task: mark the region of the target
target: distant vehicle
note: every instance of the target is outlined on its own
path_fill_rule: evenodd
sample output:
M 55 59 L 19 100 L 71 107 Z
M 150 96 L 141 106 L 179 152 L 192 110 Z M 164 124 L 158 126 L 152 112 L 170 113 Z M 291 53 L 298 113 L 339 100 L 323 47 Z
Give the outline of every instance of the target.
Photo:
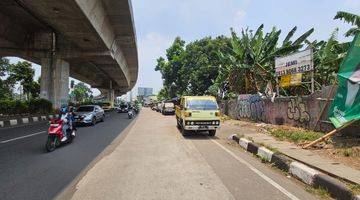
M 76 123 L 85 124 L 95 125 L 96 123 L 100 121 L 103 122 L 105 118 L 105 113 L 103 109 L 100 106 L 96 105 L 85 105 L 78 107 L 78 108 L 75 113 L 75 121 Z
M 180 104 L 175 107 L 176 119 L 178 128 L 180 128 L 183 135 L 186 136 L 191 131 L 208 131 L 210 136 L 215 136 L 216 132 L 216 129 L 220 127 L 220 113 L 218 105 L 215 97 L 209 96 L 185 96 L 180 98 Z
M 166 101 L 162 103 L 161 113 L 164 115 L 169 114 L 173 115 L 174 113 L 175 115 L 175 106 L 173 102 L 166 102 Z
M 106 112 L 111 111 L 113 109 L 111 103 L 107 102 L 103 102 L 105 103 L 101 103 L 101 108 Z
M 118 107 L 120 108 L 116 111 L 119 113 L 127 113 L 129 109 L 129 106 L 126 104 L 122 104 Z

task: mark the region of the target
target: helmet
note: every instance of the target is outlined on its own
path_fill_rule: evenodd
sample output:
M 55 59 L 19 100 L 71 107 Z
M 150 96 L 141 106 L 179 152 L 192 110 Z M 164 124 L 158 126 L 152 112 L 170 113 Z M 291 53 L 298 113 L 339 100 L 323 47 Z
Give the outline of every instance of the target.
M 63 114 L 67 113 L 67 107 L 62 107 L 60 110 L 61 113 Z

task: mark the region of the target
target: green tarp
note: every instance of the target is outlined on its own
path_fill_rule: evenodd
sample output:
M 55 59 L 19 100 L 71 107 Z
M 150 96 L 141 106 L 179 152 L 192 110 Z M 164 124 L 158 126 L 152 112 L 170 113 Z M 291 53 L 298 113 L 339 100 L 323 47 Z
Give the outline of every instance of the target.
M 349 121 L 356 120 L 360 119 L 360 33 L 354 39 L 348 52 L 346 57 L 340 66 L 338 74 L 338 80 L 339 86 L 336 95 L 332 104 L 329 111 L 329 118 L 336 128 L 340 127 Z

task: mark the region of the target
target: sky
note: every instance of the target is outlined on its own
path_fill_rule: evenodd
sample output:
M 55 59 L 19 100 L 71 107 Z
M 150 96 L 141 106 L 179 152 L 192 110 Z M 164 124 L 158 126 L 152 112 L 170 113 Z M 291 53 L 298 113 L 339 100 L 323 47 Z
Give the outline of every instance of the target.
M 162 86 L 161 73 L 154 71 L 157 57 L 164 56 L 166 50 L 178 35 L 188 43 L 194 40 L 208 36 L 215 37 L 221 35 L 229 36 L 231 26 L 237 31 L 246 28 L 255 29 L 263 23 L 265 26 L 265 30 L 269 30 L 274 26 L 282 31 L 282 38 L 296 25 L 298 28 L 295 37 L 300 35 L 310 29 L 315 27 L 315 31 L 309 39 L 326 40 L 335 28 L 339 27 L 339 39 L 342 41 L 348 41 L 352 38 L 345 38 L 343 35 L 351 26 L 339 20 L 332 20 L 338 10 L 360 14 L 360 0 L 132 0 L 134 18 L 137 38 L 137 43 L 139 58 L 139 74 L 138 81 L 134 89 L 134 93 L 136 94 L 137 87 L 153 87 L 155 92 L 159 91 Z M 36 71 L 36 76 L 40 76 L 40 66 L 33 64 Z M 11 59 L 11 61 L 17 61 L 17 59 Z M 95 90 L 95 94 L 99 93 Z

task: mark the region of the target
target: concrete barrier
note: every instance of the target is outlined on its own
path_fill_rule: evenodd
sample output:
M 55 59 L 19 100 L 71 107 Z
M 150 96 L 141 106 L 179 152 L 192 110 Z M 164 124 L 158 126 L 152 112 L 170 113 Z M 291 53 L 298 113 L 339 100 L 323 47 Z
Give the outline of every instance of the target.
M 254 143 L 250 142 L 249 144 L 248 142 L 247 151 L 248 151 L 254 154 L 257 154 L 258 150 L 258 145 L 257 145 Z
M 47 116 L 43 115 L 41 116 L 37 116 L 21 117 L 13 119 L 2 119 L 0 122 L 0 128 L 13 127 L 20 125 L 29 125 L 35 123 L 47 121 L 49 119 Z M 49 115 L 52 116 L 54 115 Z
M 14 126 L 18 124 L 18 123 L 17 119 L 11 119 L 13 120 L 9 120 L 10 124 L 10 126 Z
M 32 117 L 32 121 L 34 122 L 38 122 L 39 121 L 39 117 Z
M 272 163 L 278 168 L 284 171 L 288 172 L 290 167 L 290 163 L 293 161 L 291 160 L 285 156 L 279 153 L 274 153 L 272 156 L 272 157 L 270 162 Z
M 270 162 L 274 153 L 270 150 L 264 147 L 259 147 L 257 153 L 258 156 L 267 161 Z
M 351 191 L 342 184 L 344 183 L 342 183 L 336 179 L 331 177 L 324 174 L 319 174 L 315 176 L 314 182 L 314 186 L 318 188 L 320 188 L 320 187 L 325 189 L 330 193 L 332 197 L 337 198 L 335 199 L 349 200 L 353 199 L 353 196 Z
M 29 122 L 29 118 L 22 118 L 22 123 L 24 124 L 28 124 Z
M 236 135 L 228 138 L 236 141 L 235 137 L 237 138 L 239 145 L 246 150 L 254 154 L 256 154 L 260 157 L 271 163 L 278 168 L 284 171 L 289 172 L 293 176 L 305 183 L 313 187 L 318 188 L 322 188 L 326 189 L 329 194 L 333 197 L 337 199 L 346 200 L 360 200 L 360 195 L 355 195 L 347 188 L 345 184 L 338 180 L 326 174 L 320 172 L 306 165 L 299 162 L 293 160 L 282 154 L 278 152 L 275 153 L 264 147 L 259 146 L 256 144 L 244 138 L 238 138 Z
M 248 149 L 248 145 L 251 141 L 248 140 L 244 138 L 240 138 L 239 141 L 239 145 L 246 150 Z
M 307 166 L 301 163 L 295 161 L 290 164 L 290 168 L 289 171 L 291 174 L 309 185 L 314 185 L 315 176 L 319 174 L 319 172 L 318 171 Z

